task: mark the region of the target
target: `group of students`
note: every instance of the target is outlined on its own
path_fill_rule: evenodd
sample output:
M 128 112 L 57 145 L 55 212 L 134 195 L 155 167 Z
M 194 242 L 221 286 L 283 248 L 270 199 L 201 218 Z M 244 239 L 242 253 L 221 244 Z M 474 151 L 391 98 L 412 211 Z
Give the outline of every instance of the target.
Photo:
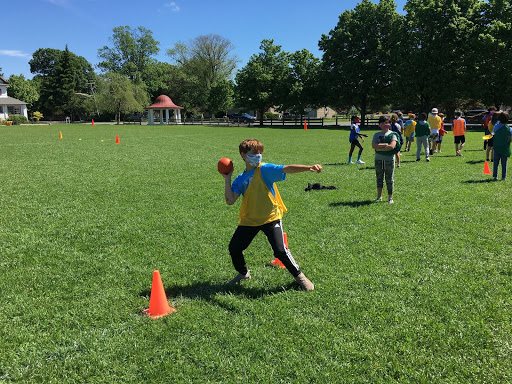
M 379 118 L 379 127 L 381 131 L 375 134 L 372 141 L 372 147 L 375 151 L 375 164 L 377 187 L 377 202 L 382 200 L 383 182 L 385 178 L 388 195 L 388 202 L 393 204 L 394 172 L 396 158 L 396 167 L 400 169 L 400 151 L 403 141 L 402 132 L 406 140 L 404 152 L 410 151 L 411 143 L 417 141 L 416 161 L 421 161 L 421 150 L 423 146 L 426 160 L 428 163 L 432 154 L 441 152 L 441 146 L 444 136 L 447 132 L 444 126 L 444 115 L 434 107 L 429 114 L 421 113 L 417 122 L 415 114 L 410 114 L 408 119 L 404 124 L 401 113 L 393 114 L 389 117 L 384 115 Z M 507 160 L 510 155 L 510 143 L 512 139 L 512 129 L 507 125 L 509 118 L 508 113 L 501 111 L 496 113 L 495 108 L 491 107 L 484 119 L 484 126 L 487 134 L 492 135 L 492 138 L 486 141 L 486 157 L 489 162 L 489 152 L 494 161 L 493 172 L 494 181 L 498 179 L 498 165 L 501 161 L 502 169 L 502 180 L 505 180 L 507 169 Z M 454 136 L 455 156 L 463 156 L 461 151 L 465 144 L 466 122 L 458 110 L 452 123 L 452 131 Z M 353 164 L 352 156 L 355 146 L 359 148 L 357 163 L 364 164 L 361 158 L 363 148 L 359 139 L 363 141 L 359 126 L 359 116 L 353 116 L 351 120 L 351 132 L 349 138 L 351 146 L 349 154 L 349 164 Z
M 245 164 L 245 169 L 232 181 L 232 172 L 223 175 L 225 182 L 224 194 L 227 205 L 232 205 L 242 196 L 239 215 L 239 223 L 229 243 L 229 251 L 234 268 L 238 273 L 228 284 L 236 284 L 252 278 L 244 257 L 244 252 L 257 234 L 261 231 L 265 234 L 273 250 L 274 256 L 279 259 L 302 289 L 308 291 L 314 290 L 314 285 L 302 272 L 287 246 L 284 236 L 282 218 L 286 209 L 279 193 L 276 183 L 285 180 L 287 174 L 303 172 L 322 172 L 321 164 L 305 165 L 278 165 L 262 162 L 263 144 L 255 139 L 246 139 L 239 144 L 239 151 L 241 158 Z M 375 168 L 377 184 L 377 201 L 382 201 L 383 184 L 385 178 L 388 195 L 388 203 L 393 203 L 395 157 L 399 168 L 403 133 L 408 141 L 404 151 L 409 151 L 412 140 L 416 136 L 417 144 L 417 160 L 420 159 L 421 146 L 424 146 L 427 162 L 429 158 L 429 144 L 434 143 L 434 151 L 441 151 L 442 138 L 445 133 L 441 117 L 434 108 L 429 119 L 425 113 L 420 114 L 418 123 L 413 115 L 404 125 L 399 114 L 389 117 L 384 115 L 379 118 L 380 131 L 374 134 L 371 147 L 375 150 Z M 494 179 L 497 180 L 498 162 L 502 163 L 502 179 L 506 178 L 507 159 L 511 156 L 512 129 L 507 125 L 509 116 L 506 112 L 492 113 L 495 119 L 491 118 L 487 125 L 493 138 L 490 144 L 494 149 Z M 349 163 L 353 164 L 352 157 L 355 147 L 359 148 L 357 163 L 364 164 L 360 157 L 363 151 L 361 143 L 367 135 L 361 133 L 359 127 L 359 118 L 355 115 L 352 119 L 351 133 L 349 140 L 351 144 Z M 460 113 L 456 113 L 456 117 L 453 122 L 453 128 L 456 156 L 462 156 L 460 150 L 464 145 L 466 124 Z

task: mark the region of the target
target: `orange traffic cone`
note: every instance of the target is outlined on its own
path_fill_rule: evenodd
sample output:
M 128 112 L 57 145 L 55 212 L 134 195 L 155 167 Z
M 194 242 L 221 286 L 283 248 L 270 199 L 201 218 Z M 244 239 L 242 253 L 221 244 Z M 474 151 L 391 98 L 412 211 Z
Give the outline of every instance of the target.
M 153 273 L 152 287 L 151 292 L 149 307 L 150 308 L 142 312 L 148 314 L 151 318 L 155 319 L 169 314 L 177 310 L 169 305 L 160 275 L 159 271 L 155 270 Z
M 117 144 L 121 144 L 120 143 L 119 135 L 116 135 L 116 139 L 115 143 Z
M 304 120 L 304 130 L 307 130 L 307 120 Z
M 59 139 L 63 139 L 62 133 L 63 132 L 59 131 Z
M 95 126 L 94 119 L 92 119 L 92 126 Z
M 276 257 L 273 261 L 270 262 L 271 265 L 278 266 L 278 267 L 285 268 L 284 264 Z M 288 249 L 287 233 L 283 233 L 285 247 Z
M 484 166 L 484 172 L 482 173 L 490 175 L 492 174 L 488 163 L 489 162 L 485 161 Z

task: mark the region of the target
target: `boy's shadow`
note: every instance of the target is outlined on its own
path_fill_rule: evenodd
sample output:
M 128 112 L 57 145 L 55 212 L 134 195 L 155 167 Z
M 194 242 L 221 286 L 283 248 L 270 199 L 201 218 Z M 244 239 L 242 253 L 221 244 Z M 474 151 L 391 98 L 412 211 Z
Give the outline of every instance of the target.
M 361 206 L 365 206 L 370 205 L 374 202 L 371 200 L 365 200 L 361 201 L 344 202 L 330 203 L 329 206 L 331 207 L 346 206 L 356 208 Z
M 167 287 L 165 291 L 168 298 L 184 297 L 192 300 L 201 299 L 218 305 L 230 311 L 238 311 L 236 303 L 229 303 L 229 300 L 222 299 L 230 295 L 235 295 L 252 299 L 259 299 L 263 297 L 278 294 L 290 290 L 300 290 L 299 286 L 292 282 L 285 285 L 281 285 L 270 288 L 260 288 L 252 287 L 242 284 L 229 285 L 225 283 L 200 282 L 187 285 L 179 286 L 179 285 Z M 145 290 L 139 293 L 141 296 L 150 298 L 151 290 Z M 220 296 L 217 294 L 226 294 Z
M 483 163 L 486 161 L 484 160 L 470 160 L 472 161 L 467 161 L 467 164 L 476 164 Z

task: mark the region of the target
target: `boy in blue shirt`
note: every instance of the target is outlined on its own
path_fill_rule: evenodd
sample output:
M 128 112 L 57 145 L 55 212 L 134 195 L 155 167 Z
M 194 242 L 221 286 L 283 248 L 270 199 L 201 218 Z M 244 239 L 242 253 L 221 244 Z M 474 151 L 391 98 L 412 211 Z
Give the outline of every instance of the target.
M 363 148 L 359 140 L 360 137 L 362 142 L 364 141 L 363 136 L 367 136 L 360 133 L 359 122 L 359 116 L 355 115 L 351 117 L 351 129 L 349 139 L 350 144 L 351 142 L 351 147 L 349 153 L 349 157 L 348 164 L 355 164 L 352 160 L 352 156 L 356 145 L 359 149 L 358 155 L 356 163 L 359 164 L 365 164 L 361 159 L 361 155 L 363 151 Z
M 228 205 L 233 205 L 241 194 L 243 196 L 239 216 L 239 225 L 233 235 L 229 245 L 229 250 L 233 265 L 238 272 L 237 276 L 228 283 L 235 284 L 243 280 L 251 279 L 250 272 L 247 268 L 243 252 L 250 244 L 259 231 L 263 231 L 267 238 L 274 252 L 274 256 L 280 260 L 303 289 L 309 291 L 313 290 L 314 286 L 300 270 L 291 253 L 285 246 L 282 225 L 282 214 L 287 211 L 281 199 L 279 192 L 275 183 L 286 179 L 286 173 L 313 172 L 321 172 L 322 168 L 320 164 L 310 165 L 276 165 L 262 162 L 263 144 L 256 139 L 246 139 L 239 146 L 239 152 L 246 165 L 246 169 L 231 182 L 232 172 L 228 174 L 222 174 L 225 180 L 225 200 Z

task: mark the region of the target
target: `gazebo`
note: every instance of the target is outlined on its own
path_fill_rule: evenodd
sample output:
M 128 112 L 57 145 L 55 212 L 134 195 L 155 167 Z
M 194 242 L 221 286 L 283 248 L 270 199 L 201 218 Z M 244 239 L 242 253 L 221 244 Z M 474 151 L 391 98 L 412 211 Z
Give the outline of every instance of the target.
M 165 110 L 165 123 L 168 124 L 169 122 L 169 110 L 177 111 L 174 114 L 174 121 L 177 123 L 181 123 L 181 109 L 185 109 L 183 107 L 175 105 L 169 97 L 165 95 L 161 95 L 156 98 L 154 103 L 146 108 L 149 110 L 148 124 L 153 125 L 155 124 L 154 117 L 154 112 L 156 109 L 159 113 L 159 118 L 161 126 L 164 124 L 164 119 L 163 115 Z

